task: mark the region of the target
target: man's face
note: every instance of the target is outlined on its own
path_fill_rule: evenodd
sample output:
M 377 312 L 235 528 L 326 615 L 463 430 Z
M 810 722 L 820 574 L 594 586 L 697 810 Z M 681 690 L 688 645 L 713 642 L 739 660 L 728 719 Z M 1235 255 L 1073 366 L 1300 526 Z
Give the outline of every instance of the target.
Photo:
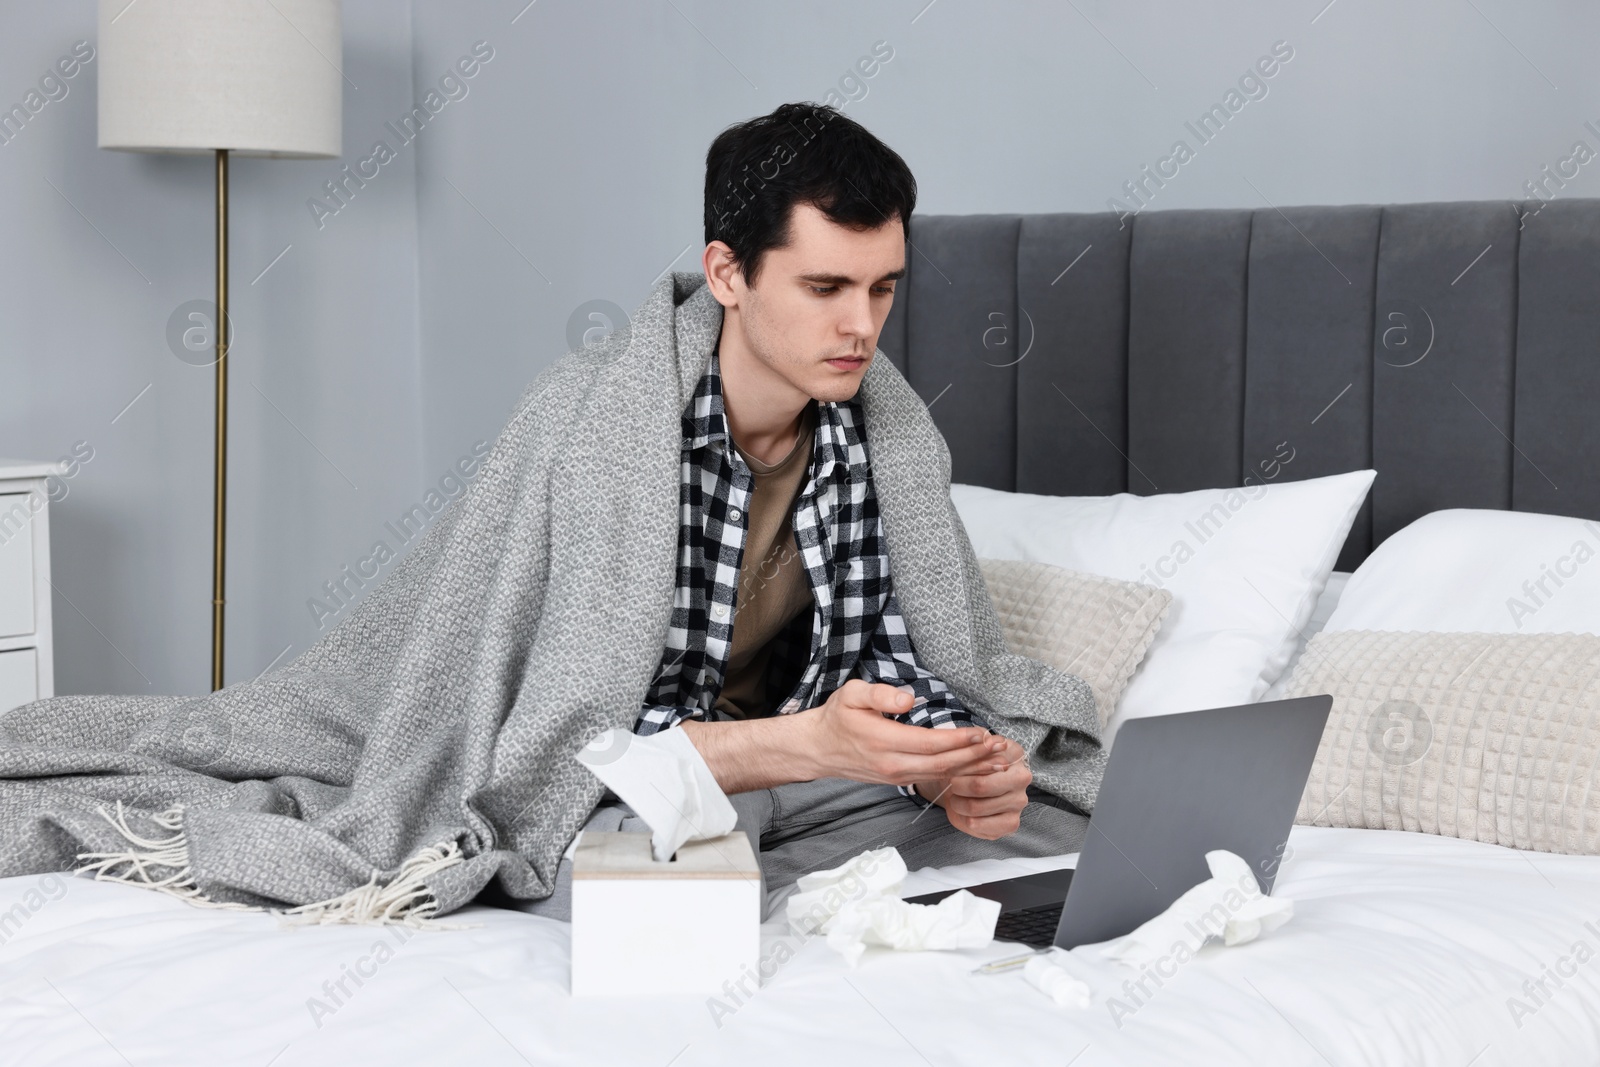
M 824 403 L 853 398 L 876 349 L 878 337 L 891 308 L 897 280 L 905 270 L 905 242 L 903 225 L 898 219 L 872 230 L 855 230 L 836 224 L 811 204 L 797 204 L 791 211 L 788 244 L 764 253 L 754 288 L 744 284 L 742 274 L 734 280 L 739 324 L 749 348 L 762 363 L 803 393 Z

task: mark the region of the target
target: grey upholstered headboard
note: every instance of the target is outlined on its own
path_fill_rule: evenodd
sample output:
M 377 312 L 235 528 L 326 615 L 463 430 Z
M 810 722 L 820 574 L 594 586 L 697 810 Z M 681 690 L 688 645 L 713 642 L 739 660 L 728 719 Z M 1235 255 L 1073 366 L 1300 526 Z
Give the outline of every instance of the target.
M 1014 491 L 1070 495 L 1141 494 L 1241 485 L 1245 476 L 1294 480 L 1371 466 L 1379 473 L 1337 566 L 1349 571 L 1392 532 L 1428 511 L 1452 507 L 1511 509 L 1600 518 L 1600 200 L 1553 201 L 1524 220 L 1521 206 L 1508 201 L 1146 212 L 1120 223 L 1115 213 L 914 217 L 908 281 L 901 288 L 880 345 L 924 398 L 951 447 L 954 480 Z

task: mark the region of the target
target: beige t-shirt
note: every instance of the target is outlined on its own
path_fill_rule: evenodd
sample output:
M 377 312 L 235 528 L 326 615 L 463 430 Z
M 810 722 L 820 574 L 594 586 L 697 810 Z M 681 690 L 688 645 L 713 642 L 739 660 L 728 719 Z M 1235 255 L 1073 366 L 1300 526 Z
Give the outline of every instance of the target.
M 765 698 L 764 684 L 773 638 L 800 613 L 814 607 L 814 600 L 793 533 L 792 516 L 795 502 L 806 480 L 814 448 L 818 404 L 813 399 L 804 410 L 796 443 L 787 456 L 770 466 L 740 450 L 753 475 L 753 487 L 747 503 L 747 537 L 739 575 L 727 672 L 715 708 L 737 719 L 768 715 L 773 710 Z

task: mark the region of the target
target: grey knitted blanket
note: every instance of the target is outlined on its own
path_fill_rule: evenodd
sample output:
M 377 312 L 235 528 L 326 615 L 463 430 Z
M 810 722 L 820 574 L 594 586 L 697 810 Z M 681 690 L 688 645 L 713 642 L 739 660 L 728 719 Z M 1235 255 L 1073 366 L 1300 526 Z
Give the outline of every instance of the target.
M 561 854 L 602 795 L 603 785 L 571 756 L 603 728 L 632 726 L 665 642 L 676 577 L 681 414 L 717 342 L 723 313 L 698 274 L 676 274 L 656 285 L 629 328 L 559 360 L 528 387 L 475 479 L 407 557 L 332 631 L 286 666 L 204 697 L 74 696 L 35 701 L 0 718 L 0 876 L 77 869 L 174 893 L 202 905 L 292 909 L 309 921 L 424 921 L 465 905 L 497 874 L 509 895 L 537 900 L 551 893 Z M 859 394 L 898 601 L 921 659 L 969 705 L 1032 752 L 1036 783 L 1086 809 L 1092 806 L 1104 764 L 1091 689 L 1083 680 L 1007 652 L 976 559 L 948 495 L 949 451 L 918 396 L 881 352 L 869 366 Z

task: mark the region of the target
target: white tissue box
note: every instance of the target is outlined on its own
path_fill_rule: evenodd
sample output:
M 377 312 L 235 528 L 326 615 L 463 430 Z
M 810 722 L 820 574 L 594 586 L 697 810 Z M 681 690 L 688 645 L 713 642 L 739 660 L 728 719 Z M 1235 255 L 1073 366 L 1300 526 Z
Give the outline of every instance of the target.
M 648 833 L 584 832 L 573 860 L 571 923 L 571 991 L 574 996 L 662 994 L 722 994 L 724 984 L 757 972 L 760 942 L 761 884 L 759 866 L 746 833 L 737 830 L 724 836 L 682 844 L 672 861 L 655 862 Z

